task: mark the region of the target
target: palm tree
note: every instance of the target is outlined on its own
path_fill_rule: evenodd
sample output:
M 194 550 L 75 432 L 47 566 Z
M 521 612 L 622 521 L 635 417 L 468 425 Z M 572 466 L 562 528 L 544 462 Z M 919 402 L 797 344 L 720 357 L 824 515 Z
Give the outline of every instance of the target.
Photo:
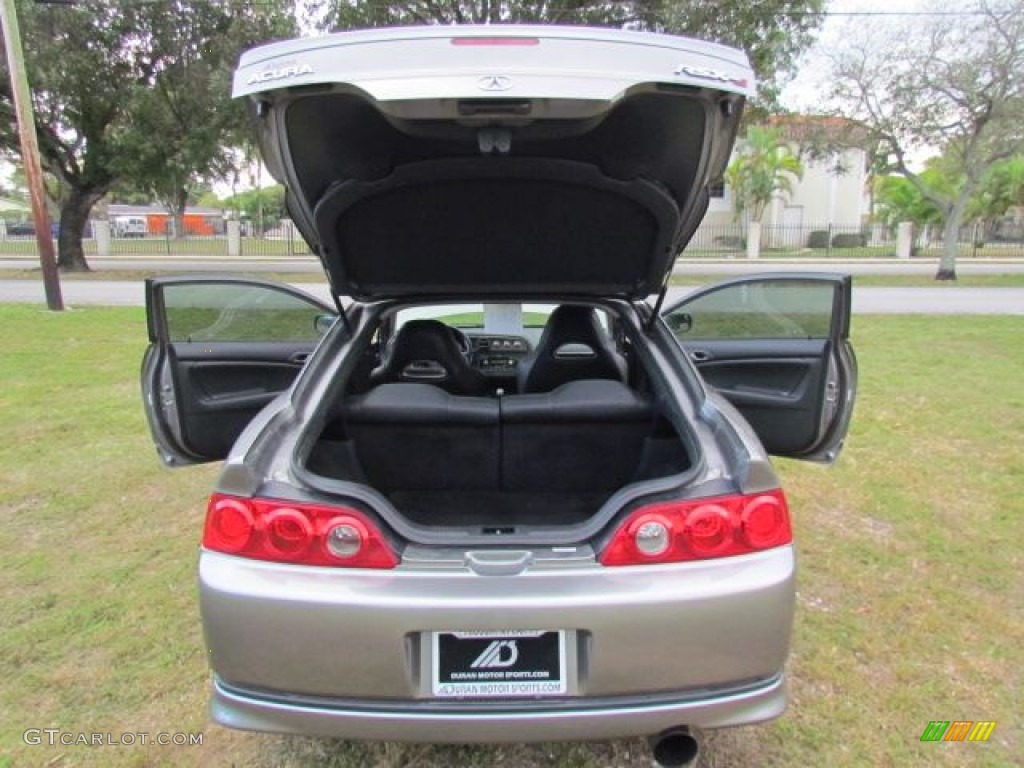
M 757 259 L 760 249 L 761 220 L 767 207 L 775 197 L 791 195 L 795 184 L 803 175 L 803 165 L 778 128 L 763 126 L 750 126 L 732 161 L 726 171 L 725 178 L 733 193 L 737 218 L 742 213 L 746 214 L 748 223 L 747 240 L 747 256 Z

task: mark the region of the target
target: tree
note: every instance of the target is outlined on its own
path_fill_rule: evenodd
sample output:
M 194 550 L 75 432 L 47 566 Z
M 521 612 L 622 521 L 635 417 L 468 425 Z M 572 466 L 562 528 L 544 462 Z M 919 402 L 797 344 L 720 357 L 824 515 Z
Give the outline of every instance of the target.
M 804 175 L 801 161 L 784 138 L 779 128 L 774 127 L 751 125 L 748 129 L 725 173 L 725 179 L 733 194 L 736 215 L 744 214 L 748 220 L 747 239 L 747 255 L 754 259 L 759 256 L 761 224 L 765 210 L 774 198 L 792 194 L 794 185 Z
M 269 187 L 249 190 L 227 198 L 220 203 L 225 209 L 238 211 L 242 218 L 252 222 L 261 236 L 268 229 L 275 228 L 286 215 L 285 202 L 285 191 L 283 185 L 277 184 Z
M 6 175 L 6 177 L 0 177 L 0 196 L 6 197 L 19 201 L 28 201 L 28 196 L 27 183 L 22 166 L 13 166 Z
M 903 176 L 889 175 L 876 179 L 874 191 L 877 203 L 876 218 L 892 227 L 903 220 L 913 222 L 920 231 L 944 225 L 944 213 L 932 202 L 934 196 L 949 196 L 959 189 L 962 182 L 955 174 L 955 170 L 947 158 L 937 157 L 927 161 L 925 169 L 918 174 L 920 182 L 932 192 L 931 197 L 923 195 L 919 187 Z M 998 222 L 1013 206 L 1024 205 L 1024 156 L 1016 156 L 992 166 L 981 181 L 968 203 L 963 222 L 983 224 L 986 235 L 994 231 Z
M 132 108 L 136 140 L 126 172 L 135 187 L 147 190 L 167 207 L 173 218 L 175 235 L 184 236 L 183 219 L 186 205 L 197 197 L 200 187 L 212 180 L 226 178 L 233 172 L 236 156 L 232 148 L 243 142 L 249 131 L 243 103 L 229 100 L 234 65 L 240 51 L 271 38 L 287 38 L 295 34 L 295 24 L 285 2 L 217 2 L 189 0 L 174 0 L 154 5 L 149 16 L 154 54 L 166 63 L 155 79 L 152 91 L 136 101 Z
M 223 118 L 225 109 L 239 119 L 239 107 L 230 103 L 227 80 L 239 47 L 277 27 L 285 2 L 230 0 L 169 0 L 159 3 L 142 3 L 135 0 L 81 0 L 73 6 L 38 5 L 28 0 L 18 0 L 28 71 L 33 88 L 41 158 L 44 168 L 60 182 L 60 231 L 57 263 L 65 270 L 88 269 L 80 240 L 91 208 L 120 180 L 134 177 L 169 191 L 179 191 L 211 165 L 209 148 L 231 136 L 226 127 L 236 124 Z M 6 69 L 0 72 L 0 149 L 12 152 L 18 142 Z
M 954 280 L 959 230 L 972 197 L 988 170 L 999 162 L 1024 150 L 1024 16 L 1017 8 L 994 9 L 984 0 L 974 5 L 932 6 L 955 16 L 937 15 L 886 31 L 860 21 L 844 38 L 845 43 L 832 54 L 832 95 L 842 113 L 868 128 L 881 149 L 883 171 L 903 175 L 942 213 L 944 248 L 935 279 Z M 941 149 L 952 186 L 945 191 L 936 189 L 911 168 L 910 155 L 928 147 Z
M 1019 155 L 993 165 L 982 181 L 977 192 L 968 206 L 967 215 L 968 220 L 984 222 L 987 231 L 991 231 L 999 219 L 1015 206 L 1024 206 L 1024 155 Z
M 889 227 L 894 227 L 901 222 L 908 221 L 913 223 L 919 231 L 942 222 L 942 214 L 929 197 L 924 196 L 916 185 L 904 177 L 897 175 L 881 176 L 875 180 L 875 217 Z M 921 174 L 922 181 L 928 183 L 929 170 Z
M 792 71 L 797 58 L 811 43 L 813 34 L 822 21 L 823 0 L 765 0 L 755 3 L 745 0 L 719 0 L 713 3 L 696 0 L 568 0 L 554 3 L 541 0 L 321 0 L 326 27 L 355 28 L 427 24 L 523 23 L 575 24 L 636 29 L 688 35 L 732 45 L 746 50 L 758 75 L 761 96 L 770 103 L 778 93 L 778 78 Z

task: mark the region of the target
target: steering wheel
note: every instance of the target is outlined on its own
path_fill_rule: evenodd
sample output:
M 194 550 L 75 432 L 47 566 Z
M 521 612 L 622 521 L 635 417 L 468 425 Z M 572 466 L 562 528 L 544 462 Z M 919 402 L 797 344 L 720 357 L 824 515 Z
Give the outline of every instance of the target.
M 464 359 L 469 363 L 472 363 L 473 350 L 473 346 L 469 337 L 459 328 L 452 326 L 448 326 L 449 330 L 456 342 Z

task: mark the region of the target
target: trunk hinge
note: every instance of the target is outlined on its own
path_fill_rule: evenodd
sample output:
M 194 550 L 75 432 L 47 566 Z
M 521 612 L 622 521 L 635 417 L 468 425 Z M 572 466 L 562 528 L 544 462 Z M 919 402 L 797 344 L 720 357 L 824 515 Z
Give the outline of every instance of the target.
M 671 274 L 670 270 L 664 281 L 655 303 L 650 317 L 645 327 L 645 331 L 648 335 L 652 331 L 656 322 L 660 315 L 661 310 L 667 295 Z
M 336 289 L 331 272 L 325 266 L 325 273 L 327 277 L 332 301 L 343 324 L 350 337 L 353 335 L 354 331 L 345 311 L 341 298 L 340 292 Z M 313 248 L 315 254 L 320 259 L 322 263 L 325 261 L 322 244 L 318 242 Z
M 332 292 L 332 296 L 340 318 L 349 337 L 350 338 L 354 336 L 354 329 L 341 302 L 340 297 Z

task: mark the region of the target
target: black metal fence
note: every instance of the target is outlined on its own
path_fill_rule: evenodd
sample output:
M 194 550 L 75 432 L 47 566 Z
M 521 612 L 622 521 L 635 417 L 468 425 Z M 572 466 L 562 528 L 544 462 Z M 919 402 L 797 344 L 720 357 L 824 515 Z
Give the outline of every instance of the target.
M 292 225 L 270 230 L 261 236 L 246 228 L 242 228 L 237 255 L 230 252 L 228 235 L 224 233 L 205 235 L 190 233 L 178 238 L 171 233 L 141 236 L 110 236 L 110 254 L 116 256 L 217 256 L 268 257 L 310 256 L 313 252 Z M 90 239 L 85 242 L 86 252 L 94 254 L 98 252 L 95 240 Z
M 231 257 L 270 258 L 309 257 L 313 253 L 293 225 L 286 221 L 260 235 L 243 223 L 236 255 L 229 247 L 229 238 L 223 233 L 208 235 L 188 234 L 179 238 L 170 233 L 157 235 L 129 236 L 112 233 L 109 242 L 109 255 L 131 257 Z M 761 226 L 760 256 L 764 258 L 896 258 L 896 234 L 879 224 L 864 226 L 805 225 Z M 993 230 L 979 224 L 961 228 L 959 256 L 970 258 L 1024 258 L 1024 228 Z M 684 251 L 685 257 L 737 259 L 746 256 L 746 227 L 738 222 L 719 225 L 702 225 Z M 912 257 L 937 257 L 943 251 L 942 230 L 936 228 L 915 233 Z M 11 234 L 0 240 L 0 254 L 35 253 L 35 236 Z M 94 257 L 101 254 L 90 227 L 83 244 L 87 256 Z
M 762 224 L 760 238 L 760 255 L 767 258 L 862 258 L 897 257 L 897 241 L 895 232 L 880 224 L 862 226 L 818 225 L 770 226 Z M 746 226 L 739 222 L 721 225 L 704 225 L 699 228 L 684 251 L 686 256 L 713 258 L 746 257 Z M 959 255 L 969 257 L 1024 257 L 1024 232 L 1019 237 L 995 236 L 981 224 L 962 228 L 959 237 Z M 943 234 L 941 230 L 924 230 L 916 233 L 912 246 L 912 257 L 932 257 L 940 255 L 943 249 Z

